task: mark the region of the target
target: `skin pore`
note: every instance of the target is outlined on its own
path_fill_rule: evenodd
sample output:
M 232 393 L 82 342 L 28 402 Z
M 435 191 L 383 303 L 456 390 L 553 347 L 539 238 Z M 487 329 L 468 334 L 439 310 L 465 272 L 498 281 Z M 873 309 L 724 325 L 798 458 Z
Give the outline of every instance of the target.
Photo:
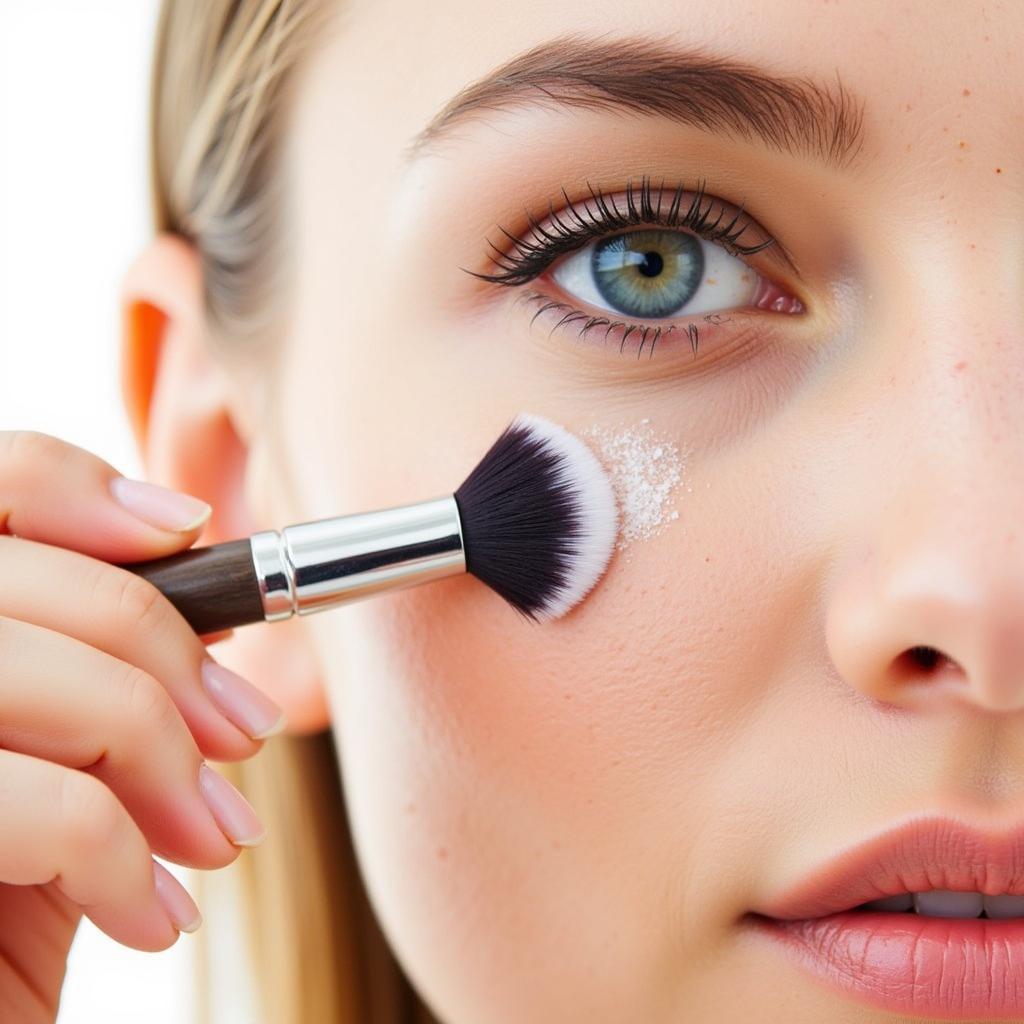
M 894 1018 L 841 997 L 798 971 L 744 926 L 743 915 L 846 846 L 912 812 L 958 813 L 994 823 L 1010 821 L 1023 792 L 1024 556 L 1017 534 L 1024 479 L 1021 459 L 1021 107 L 1015 93 L 1024 11 L 1013 6 L 918 2 L 883 4 L 567 0 L 391 2 L 356 0 L 303 70 L 285 145 L 285 221 L 291 234 L 289 327 L 274 365 L 217 364 L 202 344 L 196 262 L 186 247 L 159 239 L 131 281 L 170 315 L 147 437 L 150 479 L 208 498 L 216 513 L 204 541 L 450 494 L 517 411 L 537 412 L 573 430 L 642 420 L 689 452 L 678 520 L 614 560 L 593 594 L 564 620 L 541 628 L 523 622 L 480 582 L 463 576 L 282 624 L 240 631 L 216 651 L 284 707 L 295 730 L 334 728 L 362 869 L 385 930 L 410 977 L 446 1024 L 592 1022 L 886 1022 Z M 615 197 L 644 178 L 705 193 L 754 222 L 741 241 L 778 240 L 743 262 L 803 306 L 802 313 L 723 308 L 720 324 L 687 317 L 637 359 L 638 338 L 557 324 L 568 309 L 538 313 L 526 291 L 637 324 L 645 321 L 580 301 L 545 274 L 520 287 L 474 278 L 498 270 L 489 256 L 537 219 L 586 199 L 588 183 Z M 567 36 L 597 46 L 628 38 L 815 83 L 864 113 L 850 158 L 840 162 L 649 112 L 554 102 L 495 104 L 454 120 L 413 154 L 408 147 L 454 95 L 534 47 Z M 950 658 L 929 671 L 896 660 L 913 645 L 933 646 Z M 696 359 L 685 326 L 701 326 Z

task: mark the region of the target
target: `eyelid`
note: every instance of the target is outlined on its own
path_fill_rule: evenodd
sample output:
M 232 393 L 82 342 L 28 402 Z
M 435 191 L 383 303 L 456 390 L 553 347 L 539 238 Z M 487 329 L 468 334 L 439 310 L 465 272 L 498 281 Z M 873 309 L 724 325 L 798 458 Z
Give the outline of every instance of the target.
M 539 222 L 528 209 L 523 210 L 530 230 L 516 236 L 499 224 L 499 229 L 512 245 L 511 252 L 487 241 L 494 254 L 488 257 L 499 269 L 500 273 L 486 274 L 460 268 L 479 279 L 504 286 L 515 286 L 528 283 L 546 270 L 556 259 L 614 231 L 644 226 L 687 229 L 742 259 L 767 250 L 799 274 L 786 249 L 750 215 L 745 213 L 743 202 L 738 206 L 711 194 L 707 207 L 701 207 L 706 194 L 706 180 L 699 180 L 695 189 L 686 189 L 682 181 L 674 188 L 668 206 L 664 211 L 665 179 L 657 186 L 657 204 L 649 175 L 641 178 L 638 206 L 631 178 L 625 188 L 625 210 L 619 208 L 618 193 L 608 196 L 587 182 L 589 197 L 581 198 L 582 209 L 561 189 L 566 206 L 556 214 L 552 200 L 548 201 L 548 218 Z M 766 239 L 754 247 L 738 241 L 751 227 L 759 230 Z M 722 219 L 731 211 L 733 218 L 722 225 Z M 683 213 L 683 196 L 691 197 Z M 712 224 L 711 213 L 718 211 Z M 737 221 L 741 221 L 739 229 L 734 231 Z

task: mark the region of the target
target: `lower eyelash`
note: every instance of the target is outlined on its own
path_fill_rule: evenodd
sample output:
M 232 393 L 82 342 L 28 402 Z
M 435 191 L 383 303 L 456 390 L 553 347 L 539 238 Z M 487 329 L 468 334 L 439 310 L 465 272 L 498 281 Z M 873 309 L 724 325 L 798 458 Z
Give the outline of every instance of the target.
M 618 348 L 621 355 L 629 337 L 634 331 L 639 332 L 640 343 L 637 352 L 637 360 L 641 357 L 645 346 L 650 338 L 648 358 L 652 357 L 657 340 L 680 328 L 674 324 L 666 328 L 659 326 L 639 324 L 630 324 L 623 320 L 614 320 L 604 316 L 587 314 L 568 303 L 552 299 L 544 293 L 533 291 L 525 291 L 517 297 L 524 302 L 535 302 L 541 304 L 530 320 L 531 327 L 540 314 L 552 309 L 569 310 L 551 329 L 549 337 L 559 328 L 580 320 L 585 321 L 576 338 L 582 342 L 583 336 L 596 327 L 605 326 L 604 340 L 607 341 L 609 333 L 617 327 L 625 328 Z M 699 327 L 692 323 L 685 327 L 695 359 L 699 342 Z

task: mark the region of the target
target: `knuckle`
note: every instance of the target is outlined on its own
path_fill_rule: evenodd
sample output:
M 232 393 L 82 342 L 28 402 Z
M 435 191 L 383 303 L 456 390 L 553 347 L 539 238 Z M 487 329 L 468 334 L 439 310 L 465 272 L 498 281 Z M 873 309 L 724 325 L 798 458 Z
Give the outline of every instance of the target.
M 59 464 L 69 457 L 71 449 L 65 442 L 50 434 L 32 430 L 16 430 L 0 433 L 0 451 L 3 455 L 4 461 L 18 473 L 35 471 L 40 465 L 52 468 L 54 464 Z
M 109 848 L 117 839 L 123 826 L 123 812 L 117 799 L 104 783 L 84 772 L 69 769 L 60 773 L 58 787 L 58 807 L 66 838 L 72 849 L 80 853 L 89 853 Z
M 145 579 L 126 570 L 116 573 L 116 612 L 134 628 L 150 631 L 162 626 L 165 621 L 164 597 L 159 590 Z
M 148 729 L 160 734 L 171 728 L 176 719 L 177 709 L 163 685 L 146 671 L 133 665 L 128 665 L 125 670 L 121 686 L 124 697 L 124 706 L 130 718 L 130 733 L 137 733 L 140 722 Z

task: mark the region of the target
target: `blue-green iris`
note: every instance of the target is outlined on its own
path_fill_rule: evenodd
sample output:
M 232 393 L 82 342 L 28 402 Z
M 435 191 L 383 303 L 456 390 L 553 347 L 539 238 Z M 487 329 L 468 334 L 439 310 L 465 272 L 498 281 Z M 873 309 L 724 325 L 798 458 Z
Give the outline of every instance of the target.
M 610 237 L 596 244 L 592 253 L 591 268 L 595 284 L 602 297 L 624 314 L 640 318 L 664 317 L 679 311 L 692 298 L 700 283 L 704 270 L 704 257 L 701 241 L 697 236 L 681 232 L 654 230 L 642 230 Z

